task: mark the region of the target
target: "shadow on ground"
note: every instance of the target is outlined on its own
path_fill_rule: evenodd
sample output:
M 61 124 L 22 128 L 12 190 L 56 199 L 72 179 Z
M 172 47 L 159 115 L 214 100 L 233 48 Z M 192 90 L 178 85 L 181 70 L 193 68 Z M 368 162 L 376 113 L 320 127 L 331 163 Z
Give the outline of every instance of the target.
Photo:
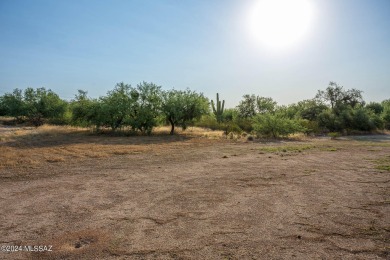
M 19 136 L 12 136 L 11 140 L 3 142 L 1 146 L 10 147 L 16 147 L 22 149 L 29 149 L 32 147 L 38 148 L 49 147 L 53 147 L 65 145 L 82 144 L 112 145 L 138 145 L 159 144 L 188 141 L 194 137 L 175 134 L 177 135 L 159 134 L 148 136 L 127 136 L 123 134 L 93 134 L 81 131 L 74 133 L 58 133 L 32 132 L 31 134 Z

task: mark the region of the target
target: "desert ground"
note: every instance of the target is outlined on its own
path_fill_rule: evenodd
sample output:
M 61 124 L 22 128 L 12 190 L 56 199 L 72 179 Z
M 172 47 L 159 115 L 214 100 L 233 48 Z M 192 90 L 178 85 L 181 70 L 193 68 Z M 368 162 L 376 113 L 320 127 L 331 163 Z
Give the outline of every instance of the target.
M 0 247 L 0 259 L 390 259 L 390 139 L 388 135 L 344 137 L 333 140 L 327 137 L 295 138 L 288 140 L 259 140 L 249 141 L 245 138 L 225 139 L 220 132 L 202 131 L 192 128 L 171 137 L 163 132 L 149 136 L 119 136 L 90 134 L 84 129 L 45 126 L 38 128 L 19 128 L 0 126 Z M 6 246 L 17 246 L 52 245 L 52 252 L 6 252 Z

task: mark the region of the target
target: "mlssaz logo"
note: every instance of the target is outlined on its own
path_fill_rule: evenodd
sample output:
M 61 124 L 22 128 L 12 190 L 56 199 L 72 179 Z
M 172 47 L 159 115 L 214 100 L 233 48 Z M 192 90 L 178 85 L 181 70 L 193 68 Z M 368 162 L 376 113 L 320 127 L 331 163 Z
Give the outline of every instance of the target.
M 6 252 L 16 252 L 20 251 L 37 252 L 42 252 L 46 251 L 51 252 L 52 250 L 52 245 L 24 245 L 26 246 L 18 245 L 9 245 L 7 246 L 1 246 L 1 251 Z
M 30 246 L 24 246 L 24 251 L 37 252 L 42 252 L 46 251 L 51 252 L 52 250 L 52 246 L 50 245 L 37 245 L 33 246 L 29 245 Z

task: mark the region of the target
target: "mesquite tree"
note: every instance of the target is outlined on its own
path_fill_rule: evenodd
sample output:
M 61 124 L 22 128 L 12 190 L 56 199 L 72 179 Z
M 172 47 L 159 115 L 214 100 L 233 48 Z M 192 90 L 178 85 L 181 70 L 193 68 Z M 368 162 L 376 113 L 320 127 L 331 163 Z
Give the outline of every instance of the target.
M 173 135 L 174 133 L 175 126 L 181 126 L 185 130 L 188 124 L 193 120 L 200 117 L 205 114 L 209 113 L 209 106 L 208 99 L 204 97 L 202 93 L 199 94 L 194 91 L 187 89 L 186 91 L 172 90 L 163 92 L 162 99 L 162 112 L 171 126 L 170 134 Z

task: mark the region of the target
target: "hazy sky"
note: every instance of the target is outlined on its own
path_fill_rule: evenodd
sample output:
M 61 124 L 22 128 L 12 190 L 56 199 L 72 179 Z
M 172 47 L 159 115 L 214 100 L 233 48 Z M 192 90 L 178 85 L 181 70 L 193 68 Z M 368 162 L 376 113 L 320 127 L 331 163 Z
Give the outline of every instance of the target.
M 318 89 L 325 89 L 330 81 L 335 81 L 347 89 L 352 88 L 363 90 L 365 101 L 380 101 L 390 97 L 390 0 L 312 0 L 313 16 L 307 33 L 299 42 L 290 48 L 278 50 L 268 48 L 255 41 L 250 32 L 247 18 L 256 1 L 252 0 L 123 0 L 98 1 L 94 0 L 40 1 L 0 0 L 0 95 L 11 91 L 15 88 L 38 87 L 50 88 L 65 99 L 72 99 L 79 89 L 87 90 L 91 98 L 103 95 L 121 81 L 134 85 L 142 81 L 152 82 L 166 89 L 182 89 L 189 88 L 203 93 L 214 100 L 217 91 L 230 107 L 236 106 L 244 93 L 271 97 L 282 104 L 287 104 L 314 97 Z

